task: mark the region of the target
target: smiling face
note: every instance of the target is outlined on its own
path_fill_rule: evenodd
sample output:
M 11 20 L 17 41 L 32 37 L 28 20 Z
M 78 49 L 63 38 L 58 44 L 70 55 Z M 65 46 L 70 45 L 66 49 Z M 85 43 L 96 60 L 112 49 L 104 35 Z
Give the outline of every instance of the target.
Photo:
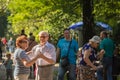
M 21 42 L 21 46 L 24 50 L 28 48 L 28 41 L 26 40 L 22 40 Z
M 23 35 L 24 36 L 19 36 L 16 40 L 16 46 L 25 50 L 26 48 L 27 50 L 28 45 L 28 41 L 27 37 Z
M 47 42 L 49 38 L 49 34 L 47 32 L 43 31 L 39 33 L 39 36 L 40 44 L 43 45 Z

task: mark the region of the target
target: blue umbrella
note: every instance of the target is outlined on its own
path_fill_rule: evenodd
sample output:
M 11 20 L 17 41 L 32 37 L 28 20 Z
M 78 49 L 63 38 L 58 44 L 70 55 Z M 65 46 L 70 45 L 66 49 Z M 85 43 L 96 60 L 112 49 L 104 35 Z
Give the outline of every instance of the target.
M 102 22 L 96 22 L 96 25 L 101 27 L 107 30 L 112 30 L 112 29 L 109 25 Z
M 109 25 L 102 22 L 96 22 L 96 25 L 103 28 L 104 29 L 108 30 L 112 30 L 112 29 Z M 69 25 L 69 29 L 74 29 L 79 28 L 83 26 L 83 22 L 81 21 L 82 22 L 78 22 L 70 26 Z
M 78 22 L 74 24 L 69 27 L 69 29 L 74 29 L 79 28 L 83 26 L 83 22 Z

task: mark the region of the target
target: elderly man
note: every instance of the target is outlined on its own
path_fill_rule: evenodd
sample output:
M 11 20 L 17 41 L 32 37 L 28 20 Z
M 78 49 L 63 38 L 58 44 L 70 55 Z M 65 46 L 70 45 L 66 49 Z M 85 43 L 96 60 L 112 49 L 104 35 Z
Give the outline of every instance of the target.
M 52 44 L 48 42 L 49 38 L 49 36 L 48 32 L 44 31 L 40 31 L 42 32 L 39 32 L 39 37 L 40 43 L 32 48 L 32 57 L 38 54 L 44 54 L 40 57 L 42 58 L 39 58 L 36 62 L 36 79 L 34 80 L 53 80 L 53 68 L 56 61 L 56 57 L 55 48 Z

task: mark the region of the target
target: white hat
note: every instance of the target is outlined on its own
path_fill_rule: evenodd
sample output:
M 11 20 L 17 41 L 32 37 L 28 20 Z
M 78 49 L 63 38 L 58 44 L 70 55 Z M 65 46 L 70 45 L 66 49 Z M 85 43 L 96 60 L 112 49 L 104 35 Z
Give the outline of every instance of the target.
M 100 43 L 101 40 L 99 36 L 93 36 L 89 41 L 95 42 L 96 43 Z

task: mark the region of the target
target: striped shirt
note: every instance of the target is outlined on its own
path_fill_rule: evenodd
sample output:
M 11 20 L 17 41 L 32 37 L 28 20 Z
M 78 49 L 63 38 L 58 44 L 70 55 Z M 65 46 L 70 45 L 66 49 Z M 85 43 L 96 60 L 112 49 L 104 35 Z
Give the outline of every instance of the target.
M 25 51 L 19 48 L 17 48 L 14 53 L 14 59 L 15 67 L 14 72 L 14 76 L 16 76 L 20 74 L 29 74 L 30 72 L 30 68 L 29 67 L 25 67 L 21 60 L 21 59 L 25 59 L 29 61 L 30 60 Z

